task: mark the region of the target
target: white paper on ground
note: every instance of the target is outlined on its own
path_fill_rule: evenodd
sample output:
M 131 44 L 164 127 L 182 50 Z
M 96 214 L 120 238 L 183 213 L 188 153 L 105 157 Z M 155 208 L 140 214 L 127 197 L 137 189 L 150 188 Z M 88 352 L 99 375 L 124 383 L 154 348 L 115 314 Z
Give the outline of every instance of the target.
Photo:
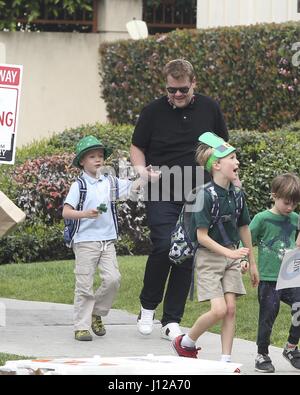
M 118 357 L 105 357 L 95 356 L 92 358 L 67 358 L 7 361 L 3 369 L 14 371 L 18 374 L 29 374 L 38 370 L 45 374 L 66 375 L 153 375 L 157 374 L 174 375 L 230 374 L 237 373 L 242 365 L 238 363 L 230 363 L 208 360 L 188 358 L 188 363 L 186 358 L 175 356 L 155 356 L 151 354 L 146 356 Z

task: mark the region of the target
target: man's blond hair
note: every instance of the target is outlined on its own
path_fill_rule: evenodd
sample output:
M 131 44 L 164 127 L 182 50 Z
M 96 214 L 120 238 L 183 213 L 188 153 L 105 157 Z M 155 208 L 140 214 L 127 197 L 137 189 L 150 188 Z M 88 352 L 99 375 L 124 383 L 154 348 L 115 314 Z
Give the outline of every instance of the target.
M 170 76 L 177 80 L 183 78 L 188 77 L 191 82 L 192 82 L 195 76 L 195 74 L 194 69 L 192 65 L 189 61 L 182 59 L 174 59 L 176 60 L 169 61 L 165 66 L 163 70 L 163 75 L 166 81 L 168 76 Z

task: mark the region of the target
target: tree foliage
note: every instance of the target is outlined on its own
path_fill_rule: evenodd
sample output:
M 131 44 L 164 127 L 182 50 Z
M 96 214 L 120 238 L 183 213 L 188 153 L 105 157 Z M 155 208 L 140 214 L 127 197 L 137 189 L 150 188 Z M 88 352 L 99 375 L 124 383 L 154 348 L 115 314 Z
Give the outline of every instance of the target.
M 86 19 L 92 19 L 93 4 L 93 0 L 28 0 L 12 0 L 10 6 L 8 6 L 7 1 L 0 0 L 0 30 L 12 31 L 25 30 L 29 31 L 44 30 L 43 26 L 37 26 L 34 21 L 38 19 L 47 19 L 51 20 L 60 19 L 68 20 L 75 19 L 80 19 L 78 16 L 85 12 Z M 20 22 L 20 20 L 24 20 L 26 22 Z

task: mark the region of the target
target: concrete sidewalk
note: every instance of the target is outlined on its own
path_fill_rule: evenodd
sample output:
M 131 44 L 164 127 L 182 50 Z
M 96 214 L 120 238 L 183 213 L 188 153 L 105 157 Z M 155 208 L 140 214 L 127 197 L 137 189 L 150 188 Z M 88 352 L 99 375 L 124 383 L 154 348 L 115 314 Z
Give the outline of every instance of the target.
M 111 310 L 108 316 L 103 319 L 108 333 L 103 337 L 94 337 L 93 342 L 77 342 L 73 336 L 73 305 L 38 302 L 34 302 L 0 298 L 0 314 L 5 312 L 6 326 L 0 326 L 0 352 L 28 356 L 35 358 L 42 357 L 46 358 L 79 357 L 91 357 L 98 355 L 105 357 L 143 356 L 148 354 L 161 355 L 174 355 L 169 341 L 160 338 L 160 324 L 157 320 L 153 333 L 149 336 L 143 336 L 138 333 L 136 327 L 136 315 L 118 310 Z M 232 358 L 233 362 L 244 364 L 240 372 L 245 375 L 262 374 L 254 371 L 254 361 L 256 354 L 256 343 L 235 338 Z M 202 349 L 199 354 L 199 358 L 218 361 L 220 357 L 220 335 L 205 333 L 199 340 L 199 345 Z M 277 374 L 299 375 L 299 371 L 293 368 L 281 355 L 282 349 L 271 346 L 270 353 Z M 3 317 L 0 322 L 3 324 Z

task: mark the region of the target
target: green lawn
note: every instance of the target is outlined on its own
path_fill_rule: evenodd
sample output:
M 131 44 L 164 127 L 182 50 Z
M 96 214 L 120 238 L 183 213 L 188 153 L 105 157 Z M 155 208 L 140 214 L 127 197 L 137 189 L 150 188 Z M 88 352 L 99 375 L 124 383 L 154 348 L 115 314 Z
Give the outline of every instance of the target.
M 12 354 L 0 353 L 0 366 L 2 366 L 4 365 L 6 361 L 18 360 L 29 359 L 33 359 L 33 357 L 28 357 L 16 355 Z
M 74 284 L 73 261 L 54 261 L 45 263 L 18 264 L 0 265 L 0 297 L 72 304 Z M 123 256 L 118 258 L 122 279 L 119 294 L 112 308 L 128 310 L 127 311 L 138 315 L 139 309 L 139 295 L 142 283 L 146 257 Z M 236 331 L 236 337 L 255 341 L 258 316 L 258 306 L 256 296 L 257 291 L 250 286 L 248 273 L 243 278 L 247 291 L 247 295 L 238 299 L 238 305 Z M 291 320 L 289 308 L 283 304 L 273 331 L 272 344 L 281 347 L 286 341 Z M 199 304 L 196 300 L 187 302 L 182 324 L 184 326 L 190 327 L 198 317 L 201 314 L 209 308 L 208 302 Z M 218 324 L 210 330 L 215 333 L 221 332 Z M 162 306 L 158 307 L 156 317 L 160 319 Z M 0 363 L 2 358 L 8 358 L 0 353 Z M 99 284 L 98 278 L 94 286 Z

